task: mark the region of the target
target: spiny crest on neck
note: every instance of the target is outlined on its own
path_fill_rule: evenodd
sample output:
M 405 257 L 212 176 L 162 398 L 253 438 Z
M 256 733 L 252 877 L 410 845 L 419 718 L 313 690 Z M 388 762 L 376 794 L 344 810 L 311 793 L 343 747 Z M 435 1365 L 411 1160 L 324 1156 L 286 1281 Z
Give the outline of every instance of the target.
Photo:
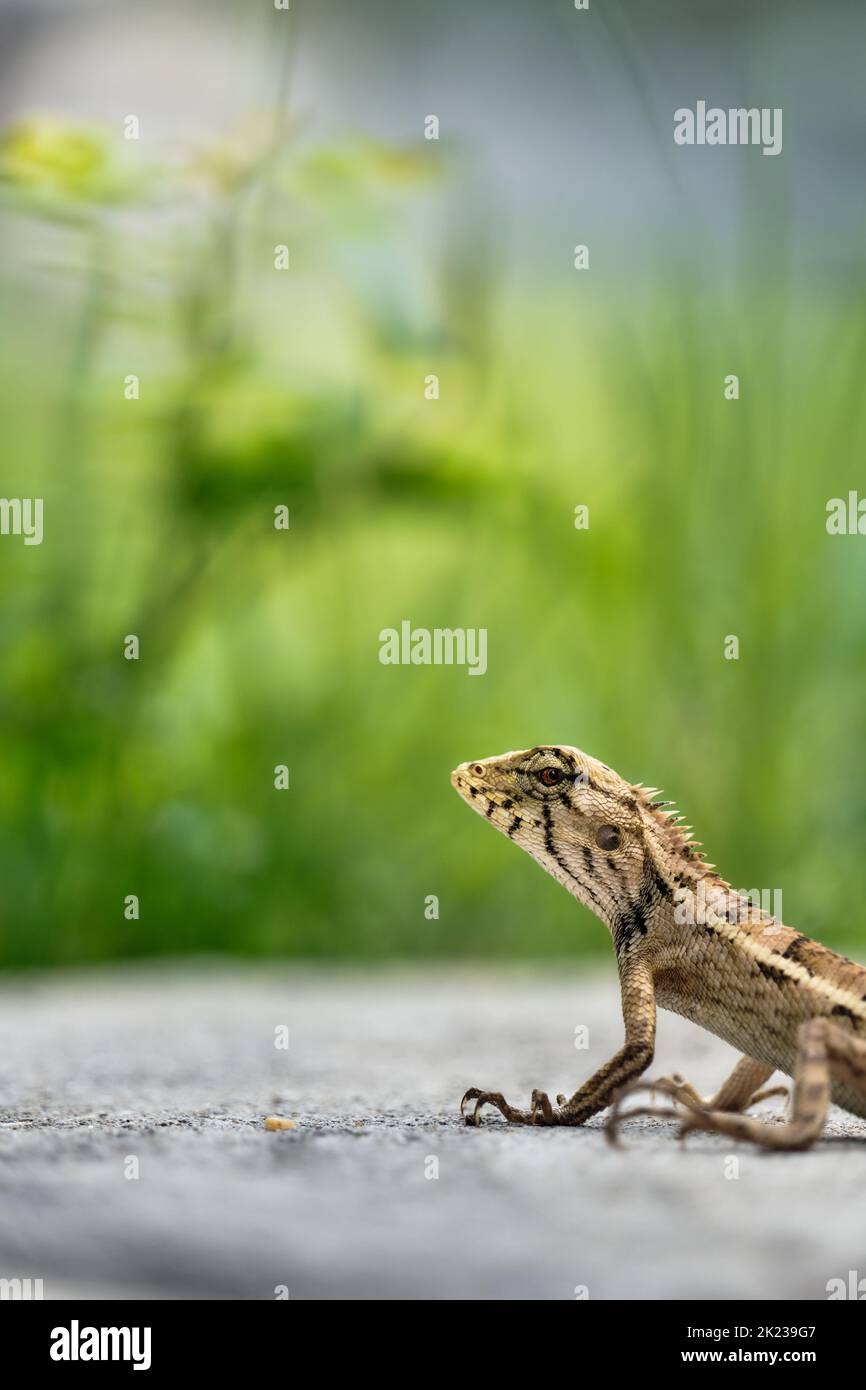
M 652 828 L 647 836 L 650 844 L 655 836 L 656 847 L 662 850 L 661 863 L 656 855 L 656 869 L 663 877 L 666 871 L 674 876 L 675 882 L 668 886 L 697 892 L 701 905 L 700 911 L 705 918 L 715 914 L 724 919 L 742 924 L 766 924 L 775 922 L 776 918 L 746 894 L 732 888 L 731 884 L 718 873 L 714 864 L 705 859 L 701 843 L 693 839 L 692 827 L 681 824 L 684 818 L 670 802 L 658 800 L 657 789 L 647 788 L 635 783 L 633 790 L 641 806 L 651 819 Z
M 681 858 L 685 866 L 699 875 L 714 869 L 714 865 L 705 859 L 702 842 L 695 840 L 693 828 L 685 822 L 685 816 L 677 808 L 674 802 L 660 799 L 659 789 L 646 787 L 641 783 L 630 784 L 636 802 L 645 813 L 645 820 L 651 833 L 668 855 Z

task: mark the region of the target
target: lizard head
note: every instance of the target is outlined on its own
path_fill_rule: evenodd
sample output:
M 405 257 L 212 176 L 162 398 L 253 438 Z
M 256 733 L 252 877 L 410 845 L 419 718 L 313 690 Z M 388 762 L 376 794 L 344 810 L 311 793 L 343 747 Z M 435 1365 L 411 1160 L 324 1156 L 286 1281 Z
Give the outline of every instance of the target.
M 670 803 L 653 801 L 654 791 L 627 782 L 606 765 L 573 747 L 549 745 L 459 765 L 451 775 L 452 785 L 472 807 L 534 858 L 542 867 L 618 933 L 626 922 L 640 927 L 660 892 L 669 891 L 672 871 L 698 876 L 703 865 L 696 847 L 666 808 Z

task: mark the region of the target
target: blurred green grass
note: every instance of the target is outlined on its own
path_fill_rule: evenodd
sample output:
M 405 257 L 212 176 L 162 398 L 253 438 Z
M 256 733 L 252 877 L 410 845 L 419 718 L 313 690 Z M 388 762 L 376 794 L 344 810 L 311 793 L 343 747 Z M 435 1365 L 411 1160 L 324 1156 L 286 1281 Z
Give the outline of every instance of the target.
M 176 223 L 86 192 L 71 217 L 69 188 L 23 188 L 7 167 L 2 298 L 6 345 L 0 366 L 5 495 L 45 497 L 44 545 L 0 537 L 0 874 L 0 964 L 17 967 L 190 951 L 353 958 L 441 954 L 524 956 L 605 951 L 604 928 L 455 798 L 447 776 L 456 762 L 546 741 L 572 742 L 678 801 L 721 870 L 737 887 L 782 889 L 785 919 L 856 955 L 866 937 L 866 734 L 863 693 L 866 598 L 858 539 L 825 534 L 825 502 L 860 484 L 864 443 L 864 296 L 752 278 L 710 290 L 685 267 L 659 263 L 654 283 L 613 284 L 595 272 L 544 284 L 509 274 L 480 228 L 462 226 L 435 265 L 411 256 L 413 208 L 446 197 L 447 171 L 424 169 L 421 154 L 363 144 L 258 162 L 243 178 L 228 156 L 204 162 L 212 185 L 201 207 L 156 173 L 161 198 L 185 210 Z M 417 625 L 488 628 L 488 671 L 380 666 L 378 632 L 407 618 Z M 291 228 L 292 271 L 272 270 L 275 209 Z M 141 374 L 141 400 L 123 399 L 126 373 Z M 141 661 L 123 660 L 125 634 L 140 636 Z M 275 764 L 290 766 L 291 791 L 273 790 Z M 273 530 L 273 507 L 291 507 L 291 530 Z M 442 399 L 424 400 L 424 376 L 438 372 Z M 737 371 L 742 399 L 725 401 L 722 381 Z M 726 634 L 740 637 L 740 661 L 722 659 Z M 590 530 L 573 529 L 576 504 L 590 506 Z M 140 896 L 140 920 L 124 920 L 125 895 Z M 426 894 L 439 896 L 439 920 L 424 918 Z

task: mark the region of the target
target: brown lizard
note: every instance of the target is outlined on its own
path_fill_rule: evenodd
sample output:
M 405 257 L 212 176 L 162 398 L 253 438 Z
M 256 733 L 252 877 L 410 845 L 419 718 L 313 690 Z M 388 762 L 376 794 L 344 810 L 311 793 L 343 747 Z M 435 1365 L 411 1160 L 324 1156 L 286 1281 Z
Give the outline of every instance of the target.
M 658 800 L 656 790 L 628 783 L 607 766 L 572 747 L 542 746 L 462 765 L 451 774 L 454 787 L 470 805 L 524 850 L 606 924 L 612 935 L 618 966 L 625 1033 L 624 1046 L 569 1098 L 559 1094 L 555 1107 L 544 1092 L 533 1091 L 528 1110 L 515 1109 L 499 1092 L 469 1088 L 460 1104 L 476 1102 L 466 1122 L 478 1124 L 481 1107 L 492 1104 L 512 1124 L 579 1125 L 613 1103 L 607 1131 L 614 1139 L 621 1097 L 635 1089 L 659 1090 L 684 1107 L 684 1111 L 630 1111 L 680 1116 L 680 1134 L 701 1129 L 756 1143 L 768 1149 L 804 1149 L 820 1135 L 830 1102 L 866 1119 L 866 969 L 778 921 L 737 893 L 715 872 L 670 802 Z M 638 1080 L 653 1061 L 657 1005 L 688 1018 L 736 1047 L 744 1056 L 716 1095 L 706 1102 L 678 1076 L 651 1084 Z M 760 1089 L 776 1069 L 794 1078 L 788 1120 L 775 1124 L 743 1113 L 769 1092 Z

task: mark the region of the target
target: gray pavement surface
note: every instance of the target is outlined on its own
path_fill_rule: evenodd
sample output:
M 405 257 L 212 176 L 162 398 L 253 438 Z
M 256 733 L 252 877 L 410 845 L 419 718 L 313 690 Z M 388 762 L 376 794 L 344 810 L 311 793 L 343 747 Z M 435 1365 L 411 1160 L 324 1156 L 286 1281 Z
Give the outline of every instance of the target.
M 509 1128 L 493 1112 L 481 1130 L 468 1129 L 457 1119 L 456 1102 L 470 1084 L 491 1086 L 522 1105 L 533 1088 L 570 1091 L 613 1053 L 622 1040 L 616 979 L 570 963 L 542 969 L 432 967 L 362 971 L 195 965 L 8 979 L 0 987 L 0 1278 L 42 1278 L 45 1297 L 273 1298 L 282 1286 L 292 1298 L 571 1298 L 583 1287 L 591 1298 L 824 1299 L 828 1279 L 866 1273 L 866 1124 L 834 1110 L 827 1138 L 808 1154 L 765 1155 L 714 1136 L 693 1136 L 680 1145 L 670 1121 L 632 1121 L 621 1152 L 607 1146 L 598 1120 L 576 1131 Z M 736 1061 L 730 1048 L 684 1021 L 662 1013 L 654 1075 L 677 1069 L 708 1094 Z M 262 1123 L 272 1113 L 294 1119 L 296 1129 L 271 1134 Z M 275 1029 L 289 1028 L 289 1050 L 275 1048 Z M 577 1027 L 589 1028 L 589 1047 L 575 1049 Z M 781 1112 L 777 1099 L 760 1106 L 771 1117 Z

